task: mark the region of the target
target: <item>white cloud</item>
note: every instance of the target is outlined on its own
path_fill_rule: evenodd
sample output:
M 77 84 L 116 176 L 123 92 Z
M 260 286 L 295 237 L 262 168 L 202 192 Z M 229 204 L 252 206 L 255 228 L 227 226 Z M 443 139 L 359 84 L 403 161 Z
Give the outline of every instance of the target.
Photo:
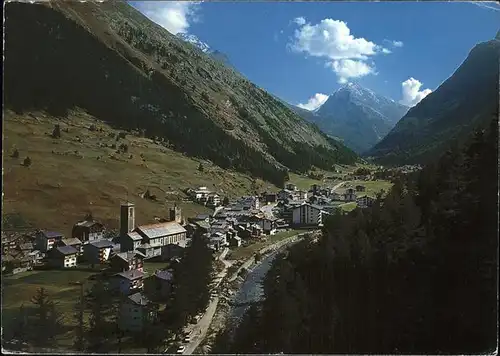
M 496 11 L 500 11 L 500 5 L 497 4 L 499 3 L 493 2 L 487 2 L 473 1 L 475 2 L 470 2 L 470 3 L 485 9 Z
M 412 107 L 419 103 L 419 102 L 433 91 L 429 89 L 420 90 L 422 83 L 418 80 L 412 77 L 402 83 L 402 100 L 400 100 L 400 103 L 407 106 Z
M 300 103 L 297 106 L 304 109 L 311 111 L 315 110 L 325 103 L 329 96 L 325 94 L 320 93 L 316 93 L 315 95 L 310 98 L 309 98 L 308 102 L 304 104 Z
M 351 33 L 345 22 L 331 19 L 325 19 L 316 25 L 305 24 L 295 31 L 294 41 L 291 46 L 296 52 L 304 52 L 313 56 L 322 57 L 327 57 L 334 60 L 345 59 L 366 59 L 370 56 L 375 54 L 378 48 L 376 44 L 363 38 L 355 38 Z
M 301 26 L 305 24 L 306 22 L 305 18 L 303 17 L 298 17 L 293 20 L 297 25 Z
M 388 44 L 393 47 L 403 47 L 404 45 L 405 44 L 401 41 L 396 40 L 392 40 L 384 39 L 384 42 Z
M 365 62 L 357 60 L 347 59 L 343 59 L 341 60 L 335 60 L 329 64 L 339 78 L 338 82 L 341 84 L 344 84 L 348 82 L 350 78 L 357 78 L 371 74 L 375 73 L 375 68 L 371 66 Z
M 299 25 L 299 29 L 295 30 L 293 39 L 289 46 L 292 51 L 316 57 L 320 57 L 328 59 L 327 66 L 333 69 L 338 74 L 340 83 L 345 83 L 350 78 L 355 78 L 374 73 L 374 67 L 364 62 L 371 57 L 379 53 L 389 54 L 391 51 L 364 38 L 357 38 L 351 34 L 351 31 L 345 22 L 327 18 L 314 25 L 303 21 L 293 21 Z
M 173 34 L 182 33 L 187 33 L 191 23 L 197 21 L 196 11 L 200 2 L 182 1 L 172 1 L 154 2 L 144 1 L 142 2 L 135 2 L 131 4 L 150 19 L 164 28 Z

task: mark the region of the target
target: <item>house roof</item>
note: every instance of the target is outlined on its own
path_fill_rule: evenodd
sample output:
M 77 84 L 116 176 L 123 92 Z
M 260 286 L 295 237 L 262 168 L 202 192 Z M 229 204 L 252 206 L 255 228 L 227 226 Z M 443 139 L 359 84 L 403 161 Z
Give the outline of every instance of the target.
M 160 223 L 140 226 L 136 228 L 138 231 L 149 238 L 153 238 L 172 235 L 186 232 L 185 228 L 181 225 L 175 222 L 167 222 L 163 223 Z
M 141 306 L 145 306 L 149 304 L 150 302 L 150 301 L 143 293 L 139 292 L 129 296 L 128 299 L 133 302 L 133 303 Z
M 63 237 L 63 234 L 58 232 L 48 231 L 42 231 L 42 233 L 45 237 L 50 238 Z
M 29 243 L 24 243 L 19 245 L 19 248 L 22 250 L 32 250 L 34 246 L 33 243 L 27 242 Z
M 225 235 L 221 234 L 212 234 L 210 237 L 210 241 L 213 242 L 220 241 L 224 241 L 225 239 Z
M 60 246 L 55 249 L 61 253 L 61 254 L 65 255 L 69 255 L 78 253 L 78 251 L 72 246 Z
M 203 220 L 208 219 L 210 218 L 210 214 L 200 214 L 196 215 L 194 219 L 197 220 Z
M 160 270 L 155 273 L 155 276 L 160 279 L 167 281 L 171 281 L 173 278 L 173 274 L 168 271 L 164 270 Z
M 113 255 L 111 258 L 117 257 L 120 258 L 125 261 L 128 262 L 132 261 L 135 256 L 138 255 L 144 258 L 146 257 L 144 254 L 139 251 L 135 250 L 134 251 L 130 251 L 118 253 Z
M 110 241 L 105 239 L 101 239 L 101 240 L 90 242 L 89 244 L 93 246 L 98 248 L 102 248 L 113 247 L 113 243 Z
M 137 279 L 142 278 L 144 277 L 144 273 L 139 270 L 129 270 L 129 271 L 118 273 L 115 276 L 121 277 L 129 280 L 133 280 Z
M 65 238 L 67 239 L 62 239 L 61 242 L 65 244 L 67 246 L 73 245 L 82 244 L 81 240 L 80 240 L 77 238 Z
M 208 230 L 210 228 L 210 224 L 208 222 L 204 221 L 198 221 L 194 224 L 197 226 L 204 229 Z
M 126 235 L 134 241 L 137 241 L 142 240 L 143 237 L 138 233 L 134 231 L 129 233 Z
M 96 221 L 92 220 L 91 221 L 85 220 L 86 221 L 81 221 L 76 223 L 75 226 L 86 227 L 91 227 L 97 225 L 103 226 L 102 225 L 102 224 Z
M 311 207 L 319 210 L 323 210 L 323 207 L 319 205 L 307 203 L 303 203 L 301 204 L 292 208 L 295 209 L 293 210 L 298 209 L 303 206 L 307 205 Z

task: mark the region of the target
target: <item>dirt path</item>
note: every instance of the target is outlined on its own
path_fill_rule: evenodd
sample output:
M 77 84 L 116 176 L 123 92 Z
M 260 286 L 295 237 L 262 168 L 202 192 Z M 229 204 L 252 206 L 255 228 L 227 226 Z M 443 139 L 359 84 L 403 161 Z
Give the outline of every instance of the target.
M 332 188 L 332 191 L 334 191 L 339 188 L 344 184 L 347 182 L 342 182 L 336 185 Z

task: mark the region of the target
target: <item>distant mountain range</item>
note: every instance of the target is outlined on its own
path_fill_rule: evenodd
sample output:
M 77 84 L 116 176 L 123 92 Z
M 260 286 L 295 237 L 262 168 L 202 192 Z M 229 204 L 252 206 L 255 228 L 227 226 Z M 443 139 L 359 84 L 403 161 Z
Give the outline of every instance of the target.
M 187 42 L 200 49 L 201 51 L 215 59 L 221 62 L 232 69 L 237 70 L 230 61 L 228 56 L 222 52 L 211 48 L 208 44 L 200 40 L 197 36 L 192 34 L 179 33 L 175 35 L 184 41 Z
M 350 148 L 359 153 L 365 152 L 372 147 L 384 137 L 404 114 L 408 111 L 408 107 L 402 105 L 392 100 L 354 83 L 349 83 L 332 94 L 324 104 L 314 111 L 310 111 L 290 105 L 293 110 L 307 120 L 313 122 L 322 130 L 329 135 L 340 139 Z
M 471 131 L 488 124 L 493 117 L 499 118 L 499 71 L 500 49 L 500 31 L 495 39 L 476 45 L 462 64 L 453 74 L 433 92 L 427 96 L 404 116 L 387 136 L 366 154 L 381 163 L 391 164 L 424 163 L 438 156 L 449 147 L 451 139 L 459 143 L 469 137 Z

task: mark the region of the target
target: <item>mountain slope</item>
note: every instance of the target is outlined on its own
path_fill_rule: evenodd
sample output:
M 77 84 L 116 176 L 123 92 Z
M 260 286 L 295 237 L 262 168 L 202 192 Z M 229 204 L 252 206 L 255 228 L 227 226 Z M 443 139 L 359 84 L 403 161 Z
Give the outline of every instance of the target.
M 406 112 L 408 108 L 373 92 L 356 84 L 349 83 L 331 95 L 325 103 L 311 115 L 307 115 L 303 117 L 317 124 L 321 130 L 328 134 L 341 138 L 347 146 L 359 153 L 366 151 L 382 139 Z
M 5 105 L 19 112 L 37 109 L 43 109 L 54 115 L 65 117 L 68 110 L 78 106 L 93 116 L 123 129 L 142 129 L 146 136 L 167 140 L 172 147 L 189 155 L 210 159 L 219 166 L 253 174 L 280 185 L 288 176 L 287 170 L 304 171 L 312 165 L 328 168 L 335 163 L 352 163 L 358 158 L 353 152 L 331 139 L 243 77 L 193 46 L 188 44 L 152 22 L 132 7 L 122 2 L 86 3 L 53 2 L 46 4 L 10 3 L 6 5 L 6 28 L 5 49 L 7 54 L 4 65 Z
M 204 53 L 221 62 L 227 67 L 231 68 L 235 70 L 235 68 L 230 61 L 228 56 L 222 52 L 213 49 L 206 43 L 202 41 L 195 35 L 182 33 L 177 33 L 179 34 L 175 35 L 184 41 L 189 43 L 198 48 Z
M 474 128 L 487 124 L 492 117 L 498 117 L 499 93 L 499 73 L 500 41 L 497 39 L 475 45 L 460 67 L 437 89 L 426 97 L 403 117 L 389 134 L 371 150 L 366 155 L 371 156 L 381 163 L 395 164 L 416 163 L 424 163 L 438 155 L 447 148 L 451 140 L 462 141 Z
M 288 107 L 297 114 L 303 118 L 311 122 L 313 122 L 313 118 L 315 115 L 315 113 L 306 109 L 301 108 L 297 106 L 296 106 L 286 103 L 287 108 Z

